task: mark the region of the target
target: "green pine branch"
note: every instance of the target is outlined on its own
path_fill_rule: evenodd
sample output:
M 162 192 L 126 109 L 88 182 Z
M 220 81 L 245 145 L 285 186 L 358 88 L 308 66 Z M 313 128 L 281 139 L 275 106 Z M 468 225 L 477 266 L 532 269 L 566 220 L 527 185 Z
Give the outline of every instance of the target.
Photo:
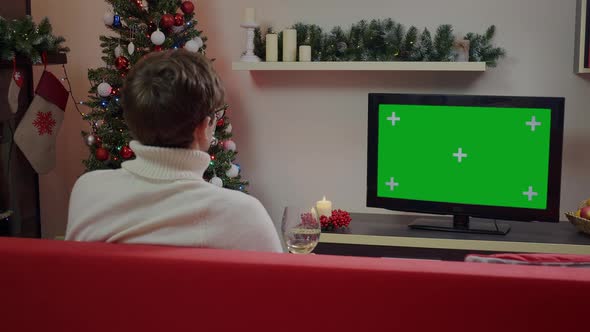
M 22 56 L 37 64 L 42 62 L 42 53 L 52 54 L 69 52 L 69 48 L 63 45 L 65 41 L 63 37 L 53 35 L 52 27 L 48 18 L 43 18 L 38 25 L 34 22 L 30 16 L 23 17 L 25 18 L 8 21 L 0 16 L 0 59 L 7 61 L 11 61 L 16 56 Z
M 298 32 L 298 43 L 312 44 L 312 55 L 313 61 L 455 61 L 454 48 L 456 38 L 452 26 L 447 24 L 439 26 L 433 37 L 428 29 L 424 29 L 420 34 L 416 27 L 412 26 L 406 31 L 405 27 L 392 19 L 388 18 L 382 20 L 360 21 L 351 25 L 347 30 L 337 25 L 325 33 L 315 25 L 297 23 L 293 26 Z M 491 26 L 483 35 L 468 33 L 464 39 L 469 39 L 471 43 L 470 56 L 470 61 L 485 61 L 491 66 L 495 66 L 500 58 L 504 57 L 506 53 L 504 49 L 494 46 L 492 40 L 495 34 L 495 26 Z M 264 59 L 265 49 L 265 41 L 261 31 L 257 29 L 255 41 L 255 53 Z M 279 32 L 279 59 L 281 59 L 282 48 L 281 35 Z M 270 26 L 269 32 L 273 30 Z
M 439 61 L 446 62 L 453 61 L 453 47 L 455 39 L 452 26 L 448 24 L 446 24 L 438 27 L 436 34 L 435 34 L 433 46 L 434 48 L 434 57 L 432 57 L 432 61 Z

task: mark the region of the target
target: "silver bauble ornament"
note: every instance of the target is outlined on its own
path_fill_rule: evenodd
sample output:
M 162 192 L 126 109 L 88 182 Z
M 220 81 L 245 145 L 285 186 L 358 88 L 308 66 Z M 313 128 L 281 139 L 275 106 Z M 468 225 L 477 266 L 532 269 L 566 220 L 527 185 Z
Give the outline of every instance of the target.
M 202 39 L 199 37 L 194 37 L 196 38 L 191 39 L 196 42 L 199 48 L 203 47 L 204 43 Z
M 198 43 L 194 40 L 190 40 L 185 43 L 184 48 L 185 49 L 190 52 L 195 53 L 199 52 L 200 47 Z
M 230 140 L 224 142 L 224 149 L 228 151 L 236 151 L 236 143 L 234 141 Z
M 232 123 L 228 124 L 224 130 L 224 132 L 228 134 L 232 132 L 233 128 L 231 124 Z
M 90 147 L 91 146 L 93 146 L 96 142 L 96 138 L 93 134 L 89 134 L 84 138 L 85 142 L 86 145 Z
M 107 97 L 111 95 L 112 89 L 111 85 L 105 82 L 103 82 L 99 84 L 97 88 L 97 93 L 102 97 Z
M 152 33 L 150 39 L 154 45 L 161 45 L 165 42 L 165 38 L 166 38 L 163 32 L 158 29 Z
M 111 12 L 106 12 L 103 17 L 103 21 L 105 25 L 112 26 L 114 22 L 114 14 Z
M 228 176 L 230 178 L 234 178 L 238 176 L 240 171 L 238 166 L 234 164 L 233 163 L 228 171 L 226 171 L 226 176 Z
M 223 180 L 221 178 L 217 177 L 213 177 L 210 181 L 210 183 L 218 187 L 223 187 Z

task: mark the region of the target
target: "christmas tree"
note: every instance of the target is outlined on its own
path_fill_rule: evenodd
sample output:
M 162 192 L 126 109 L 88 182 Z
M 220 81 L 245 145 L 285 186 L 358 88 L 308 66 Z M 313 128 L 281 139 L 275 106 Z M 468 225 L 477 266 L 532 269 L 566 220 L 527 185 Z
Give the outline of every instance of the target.
M 128 145 L 132 138 L 124 119 L 122 110 L 119 104 L 120 97 L 119 93 L 128 72 L 147 53 L 182 48 L 192 52 L 199 52 L 205 54 L 207 38 L 203 36 L 203 32 L 197 29 L 198 22 L 195 17 L 195 6 L 191 1 L 169 0 L 106 0 L 112 7 L 112 11 L 105 13 L 103 18 L 106 26 L 116 34 L 115 36 L 101 36 L 102 60 L 106 63 L 104 67 L 89 70 L 88 75 L 91 85 L 88 100 L 80 103 L 89 107 L 91 111 L 82 115 L 91 125 L 92 131 L 82 133 L 90 151 L 89 158 L 83 161 L 87 171 L 103 169 L 116 169 L 121 167 L 121 163 L 134 158 L 134 154 Z M 204 176 L 207 181 L 226 188 L 244 191 L 248 183 L 241 179 L 239 165 L 233 163 L 236 157 L 236 145 L 232 140 L 232 126 L 226 112 L 218 121 L 214 144 L 210 147 L 211 163 Z

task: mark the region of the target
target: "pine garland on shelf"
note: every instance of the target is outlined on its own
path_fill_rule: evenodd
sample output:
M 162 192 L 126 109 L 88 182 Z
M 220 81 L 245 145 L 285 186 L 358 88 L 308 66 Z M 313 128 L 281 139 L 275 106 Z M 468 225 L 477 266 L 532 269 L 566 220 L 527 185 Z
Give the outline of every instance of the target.
M 66 40 L 60 36 L 54 36 L 52 33 L 52 27 L 48 18 L 45 18 L 37 25 L 29 15 L 24 18 L 10 21 L 0 16 L 0 60 L 11 61 L 17 56 L 22 56 L 28 59 L 34 64 L 42 63 L 42 53 L 64 53 L 69 51 L 69 48 L 62 45 Z
M 451 24 L 439 25 L 433 37 L 426 27 L 421 33 L 414 25 L 407 29 L 401 24 L 390 18 L 381 20 L 362 20 L 354 24 L 347 30 L 339 26 L 332 28 L 329 32 L 325 32 L 318 25 L 312 24 L 297 23 L 291 27 L 297 30 L 297 45 L 310 45 L 312 49 L 312 61 L 433 61 L 448 62 L 455 61 L 454 44 L 457 39 Z M 492 67 L 496 66 L 499 59 L 505 56 L 506 52 L 503 48 L 495 47 L 492 43 L 496 27 L 492 25 L 484 34 L 468 33 L 463 39 L 470 40 L 469 61 L 485 62 Z M 266 51 L 262 31 L 259 27 L 255 32 L 255 54 L 264 60 Z M 282 59 L 282 33 L 278 32 L 278 57 Z M 266 33 L 276 33 L 271 26 Z

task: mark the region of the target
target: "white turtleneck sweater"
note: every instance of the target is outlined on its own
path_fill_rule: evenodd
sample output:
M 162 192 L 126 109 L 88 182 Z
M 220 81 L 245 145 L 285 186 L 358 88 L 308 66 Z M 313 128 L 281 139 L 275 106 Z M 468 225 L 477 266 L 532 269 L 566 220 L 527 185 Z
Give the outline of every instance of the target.
M 152 147 L 133 141 L 130 145 L 137 156 L 135 160 L 124 162 L 121 169 L 86 173 L 76 182 L 71 196 L 66 236 L 67 240 L 205 247 L 210 248 L 282 252 L 278 236 L 269 215 L 257 199 L 243 193 L 217 187 L 202 179 L 211 158 L 207 153 L 195 150 Z

